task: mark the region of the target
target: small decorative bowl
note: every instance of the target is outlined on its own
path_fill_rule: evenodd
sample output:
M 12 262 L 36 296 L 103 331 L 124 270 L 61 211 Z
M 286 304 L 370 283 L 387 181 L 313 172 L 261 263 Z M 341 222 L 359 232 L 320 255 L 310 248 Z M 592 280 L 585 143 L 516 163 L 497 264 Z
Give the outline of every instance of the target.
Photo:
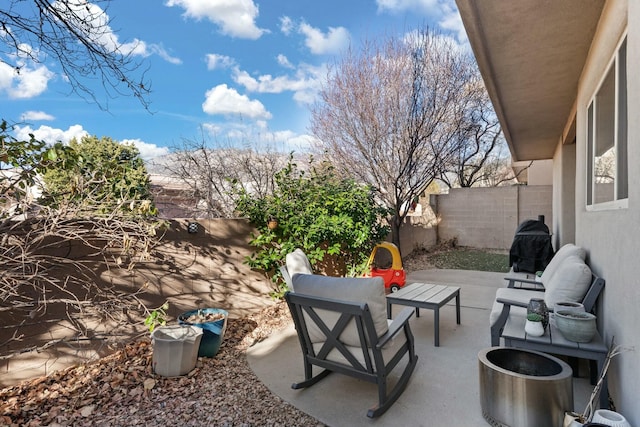
M 590 342 L 595 334 L 597 329 L 596 322 L 596 316 L 591 313 L 561 310 L 555 313 L 555 322 L 557 328 L 567 340 L 582 343 Z
M 585 310 L 584 306 L 583 304 L 578 302 L 564 301 L 560 301 L 555 303 L 554 308 L 554 312 L 565 311 L 573 311 L 584 312 Z

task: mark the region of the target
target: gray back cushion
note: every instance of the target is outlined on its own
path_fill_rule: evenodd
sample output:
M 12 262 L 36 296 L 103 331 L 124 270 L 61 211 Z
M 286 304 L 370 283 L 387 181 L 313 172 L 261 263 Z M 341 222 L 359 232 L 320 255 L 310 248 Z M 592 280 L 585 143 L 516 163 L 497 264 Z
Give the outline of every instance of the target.
M 591 284 L 592 273 L 588 265 L 578 256 L 572 255 L 565 259 L 551 278 L 549 282 L 544 284 L 545 288 L 544 297 L 546 305 L 550 308 L 554 307 L 557 302 L 582 302 Z
M 366 278 L 332 277 L 319 275 L 296 274 L 292 279 L 295 293 L 333 299 L 348 302 L 367 303 L 370 310 L 377 336 L 380 337 L 388 331 L 388 326 L 386 310 L 386 298 L 383 278 L 378 277 Z M 340 337 L 341 341 L 348 345 L 359 346 L 360 341 L 355 322 L 352 321 L 347 327 Z M 307 318 L 307 324 L 311 340 L 315 343 L 325 341 L 326 337 L 315 324 Z M 329 328 L 333 327 L 339 318 L 339 314 L 323 310 L 316 310 Z
M 557 270 L 568 257 L 576 256 L 584 261 L 586 257 L 586 252 L 583 248 L 570 243 L 564 245 L 558 250 L 545 269 L 540 279 L 545 287 Z

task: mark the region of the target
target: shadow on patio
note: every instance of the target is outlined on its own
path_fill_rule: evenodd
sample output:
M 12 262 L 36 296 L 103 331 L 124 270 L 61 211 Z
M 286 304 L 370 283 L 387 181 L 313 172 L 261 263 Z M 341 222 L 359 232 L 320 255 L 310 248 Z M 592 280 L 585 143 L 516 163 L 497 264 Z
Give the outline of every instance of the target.
M 440 311 L 440 347 L 433 347 L 433 314 L 428 310 L 421 310 L 421 316 L 411 318 L 411 325 L 416 341 L 416 352 L 419 357 L 418 364 L 405 392 L 391 408 L 378 419 L 366 418 L 367 409 L 377 401 L 377 389 L 375 385 L 337 374 L 332 375 L 306 390 L 293 390 L 290 385 L 304 377 L 301 352 L 295 331 L 291 326 L 249 349 L 247 355 L 250 366 L 263 383 L 276 395 L 329 426 L 427 426 L 431 427 L 458 426 L 488 426 L 481 414 L 478 379 L 478 352 L 490 346 L 489 315 L 497 287 L 504 286 L 504 273 L 481 272 L 464 270 L 424 270 L 409 274 L 407 283 L 423 282 L 461 286 L 461 325 L 456 324 L 454 300 Z M 582 413 L 592 390 L 588 378 L 574 378 L 574 409 Z M 394 315 L 400 310 L 394 307 Z

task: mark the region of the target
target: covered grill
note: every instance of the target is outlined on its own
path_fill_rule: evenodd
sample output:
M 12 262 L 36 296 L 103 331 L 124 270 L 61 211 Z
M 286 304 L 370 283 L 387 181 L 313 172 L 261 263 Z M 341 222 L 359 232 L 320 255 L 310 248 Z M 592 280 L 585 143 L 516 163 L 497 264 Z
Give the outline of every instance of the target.
M 549 229 L 544 222 L 544 216 L 539 216 L 537 220 L 527 220 L 523 222 L 518 226 L 510 251 L 509 264 L 515 272 L 525 272 L 534 273 L 543 269 L 547 266 L 554 254 Z

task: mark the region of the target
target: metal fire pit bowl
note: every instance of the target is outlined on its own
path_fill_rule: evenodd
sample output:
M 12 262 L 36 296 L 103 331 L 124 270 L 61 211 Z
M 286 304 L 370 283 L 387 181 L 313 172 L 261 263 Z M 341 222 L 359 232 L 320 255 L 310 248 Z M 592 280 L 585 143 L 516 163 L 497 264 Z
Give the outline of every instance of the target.
M 573 410 L 573 397 L 572 370 L 568 364 L 559 359 L 544 353 L 514 348 L 494 347 L 480 351 L 478 355 L 479 365 L 479 377 L 481 405 L 483 416 L 490 425 L 498 427 L 562 427 L 565 412 Z

